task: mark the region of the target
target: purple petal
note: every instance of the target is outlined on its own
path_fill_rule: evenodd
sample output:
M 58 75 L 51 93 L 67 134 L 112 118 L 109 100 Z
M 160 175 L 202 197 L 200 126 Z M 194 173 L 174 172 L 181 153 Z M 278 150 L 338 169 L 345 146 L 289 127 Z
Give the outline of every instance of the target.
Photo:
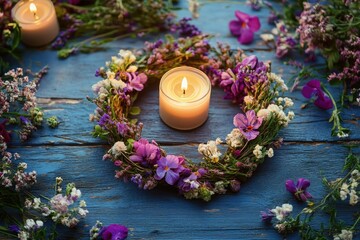
M 261 26 L 259 19 L 257 16 L 251 16 L 249 19 L 248 23 L 247 23 L 249 27 L 252 32 L 255 32 L 259 30 Z
M 165 172 L 164 168 L 160 167 L 158 167 L 156 171 L 155 179 L 160 180 L 165 176 L 166 170 Z
M 238 10 L 235 11 L 235 16 L 240 20 L 246 22 L 247 22 L 250 17 L 251 16 L 247 14 Z
M 241 34 L 238 38 L 238 41 L 242 44 L 249 44 L 253 41 L 254 35 L 254 33 L 249 29 L 247 29 L 243 28 L 241 32 Z
M 240 129 L 245 128 L 247 127 L 248 123 L 248 122 L 244 114 L 239 113 L 235 115 L 233 120 L 233 124 Z
M 253 125 L 254 130 L 255 129 L 258 129 L 261 125 L 263 120 L 264 119 L 260 117 L 258 118 L 257 119 Z
M 314 80 L 310 80 L 309 83 L 308 81 L 306 85 L 310 87 L 317 88 L 315 89 L 320 89 L 321 87 L 321 82 L 319 80 L 315 79 L 312 79 Z
M 333 108 L 333 104 L 331 100 L 328 96 L 324 95 L 323 97 L 319 96 L 318 97 L 315 101 L 314 104 L 318 107 L 322 109 L 327 110 Z
M 178 168 L 179 165 L 179 161 L 177 156 L 173 155 L 169 155 L 166 157 L 167 161 L 167 166 L 172 169 Z
M 241 129 L 239 129 L 240 131 L 248 141 L 255 139 L 259 134 L 259 132 L 257 131 L 253 131 L 255 130 L 251 131 L 245 132 Z
M 299 190 L 306 190 L 310 185 L 310 181 L 307 179 L 303 178 L 299 178 L 297 182 L 296 187 Z
M 252 56 L 249 56 L 243 59 L 241 63 L 242 65 L 246 65 L 251 67 L 251 69 L 254 69 L 258 62 L 258 58 L 254 55 L 250 55 Z
M 179 178 L 179 174 L 171 170 L 167 171 L 167 173 L 165 177 L 165 181 L 170 185 L 174 185 Z
M 298 191 L 297 190 L 293 181 L 294 180 L 286 180 L 286 181 L 285 185 L 287 190 L 292 193 L 294 194 Z
M 231 34 L 235 36 L 239 36 L 241 33 L 241 22 L 240 22 L 236 20 L 233 20 L 229 22 L 229 27 Z
M 306 98 L 310 98 L 314 95 L 313 94 L 317 92 L 317 89 L 309 86 L 307 85 L 305 85 L 302 89 L 302 95 Z
M 143 158 L 137 155 L 132 155 L 128 158 L 132 161 L 135 162 L 140 162 L 144 159 Z
M 245 113 L 246 115 L 246 117 L 248 121 L 248 123 L 249 125 L 253 123 L 254 121 L 255 120 L 256 120 L 255 112 L 254 110 L 250 110 Z

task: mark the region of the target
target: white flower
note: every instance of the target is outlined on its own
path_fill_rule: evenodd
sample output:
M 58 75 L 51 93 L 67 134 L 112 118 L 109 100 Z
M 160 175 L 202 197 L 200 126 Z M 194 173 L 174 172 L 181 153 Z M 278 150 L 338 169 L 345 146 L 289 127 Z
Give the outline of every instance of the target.
M 135 61 L 136 59 L 135 55 L 129 50 L 120 50 L 119 52 L 119 56 L 121 56 L 124 60 L 125 62 L 129 64 Z
M 28 240 L 29 236 L 29 233 L 25 231 L 20 231 L 17 236 L 20 240 Z
M 282 91 L 287 91 L 288 89 L 288 88 L 285 83 L 283 79 L 279 76 L 274 73 L 268 73 L 268 77 L 270 81 L 274 81 L 278 84 L 277 85 L 281 87 Z
M 75 188 L 74 186 L 71 191 L 71 197 L 74 201 L 79 198 L 81 197 L 81 192 L 80 190 Z
M 295 113 L 293 111 L 289 111 L 288 114 L 287 118 L 290 120 L 293 120 L 295 116 Z
M 106 72 L 107 78 L 108 79 L 110 80 L 115 78 L 115 73 L 111 71 L 108 71 Z
M 288 107 L 290 107 L 294 105 L 293 101 L 291 101 L 293 100 L 287 97 L 284 98 L 285 105 L 283 106 Z
M 273 157 L 274 156 L 274 152 L 272 148 L 269 148 L 266 153 L 269 158 Z
M 291 213 L 293 210 L 293 206 L 290 204 L 284 203 L 286 204 L 282 204 L 282 207 L 283 211 L 288 212 L 286 213 Z
M 33 207 L 34 209 L 38 209 L 41 203 L 41 199 L 39 198 L 34 198 L 33 205 Z
M 37 220 L 36 223 L 36 228 L 41 228 L 43 226 L 43 222 L 41 220 Z
M 132 65 L 128 67 L 126 71 L 129 72 L 133 73 L 137 71 L 138 67 L 134 65 Z
M 263 158 L 264 156 L 264 155 L 263 151 L 262 151 L 264 147 L 259 145 L 256 145 L 253 151 L 253 153 L 257 159 Z
M 81 206 L 82 208 L 87 206 L 85 201 L 83 200 L 81 200 L 79 204 L 80 208 Z
M 349 230 L 343 229 L 340 234 L 334 236 L 334 240 L 352 240 L 353 238 L 353 232 Z
M 272 34 L 260 34 L 261 39 L 266 42 L 274 41 L 274 35 Z
M 266 109 L 260 109 L 257 113 L 257 117 L 262 117 L 260 118 L 266 119 L 270 112 L 270 110 Z
M 222 142 L 220 138 L 217 138 L 216 141 L 211 141 L 213 140 L 208 141 L 207 144 L 199 144 L 198 148 L 198 152 L 204 156 L 206 160 L 210 160 L 211 162 L 216 163 L 219 161 L 219 157 L 221 156 L 221 152 L 218 150 L 217 145 L 218 145 Z
M 36 223 L 35 222 L 33 219 L 27 219 L 25 223 L 25 224 L 24 228 L 28 230 L 30 230 L 34 228 Z
M 88 210 L 81 208 L 79 208 L 78 212 L 81 217 L 85 217 L 87 215 L 88 211 Z
M 356 205 L 358 202 L 358 198 L 360 197 L 358 197 L 356 192 L 355 190 L 351 190 L 349 194 L 350 197 L 349 202 L 350 205 Z
M 337 136 L 340 138 L 345 138 L 349 136 L 350 135 L 342 131 L 341 131 L 337 133 Z
M 238 128 L 234 128 L 231 132 L 231 133 L 228 134 L 226 138 L 226 143 L 230 146 L 234 148 L 242 146 L 243 142 L 242 141 L 242 135 L 239 129 Z
M 114 89 L 121 89 L 121 90 L 125 88 L 126 87 L 126 83 L 121 80 L 114 79 L 110 79 L 110 82 Z
M 341 200 L 345 201 L 344 200 L 348 197 L 347 196 L 348 193 L 342 190 L 340 192 L 340 196 Z
M 244 102 L 247 104 L 252 104 L 254 99 L 252 96 L 245 96 L 244 98 Z
M 116 142 L 110 150 L 110 152 L 114 155 L 119 155 L 123 152 L 126 152 L 127 148 L 125 144 L 123 143 L 125 142 L 119 141 L 117 142 Z

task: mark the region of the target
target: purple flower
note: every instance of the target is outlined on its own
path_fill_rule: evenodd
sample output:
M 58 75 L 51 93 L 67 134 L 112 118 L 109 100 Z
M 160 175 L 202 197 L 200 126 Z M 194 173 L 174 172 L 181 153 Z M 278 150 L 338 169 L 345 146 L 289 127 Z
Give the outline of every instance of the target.
M 136 90 L 137 91 L 142 91 L 144 87 L 144 85 L 147 81 L 147 76 L 143 73 L 136 75 L 136 73 L 127 73 L 128 79 L 129 79 L 129 83 L 127 85 L 127 89 L 130 91 Z
M 242 44 L 250 44 L 253 40 L 254 36 L 254 32 L 258 31 L 260 29 L 261 25 L 258 17 L 256 16 L 251 16 L 247 14 L 237 10 L 236 12 L 235 10 L 235 15 L 238 19 L 230 21 L 229 26 L 230 31 L 233 35 L 238 37 L 238 41 Z
M 171 31 L 174 32 L 178 32 L 181 38 L 182 37 L 192 37 L 196 36 L 201 35 L 201 32 L 195 25 L 188 23 L 193 19 L 189 18 L 183 18 L 177 23 L 172 25 L 171 27 Z
M 20 230 L 19 226 L 15 225 L 11 225 L 8 227 L 9 231 L 16 233 L 19 233 L 20 231 Z
M 107 123 L 111 123 L 111 119 L 110 115 L 109 115 L 105 113 L 105 114 L 102 115 L 98 122 L 98 124 L 102 127 L 104 127 Z
M 158 162 L 158 167 L 156 171 L 155 180 L 160 180 L 164 178 L 165 176 L 165 181 L 170 185 L 174 185 L 179 178 L 179 172 L 181 165 L 178 157 L 174 155 L 167 155 L 166 157 L 162 157 Z
M 102 228 L 99 234 L 102 238 L 104 240 L 123 240 L 127 238 L 128 234 L 128 230 L 125 226 L 117 224 L 110 224 L 109 226 L 105 227 Z
M 312 96 L 316 96 L 316 99 L 314 103 L 316 106 L 325 110 L 331 109 L 333 106 L 333 104 L 330 98 L 325 94 L 321 88 L 321 84 L 319 80 L 315 79 L 312 80 L 310 80 L 304 87 L 303 86 L 302 93 L 305 98 L 311 98 Z
M 6 124 L 7 120 L 5 120 L 1 122 L 0 125 L 0 136 L 2 136 L 5 142 L 5 143 L 9 143 L 11 139 L 11 135 L 10 134 L 6 129 Z
M 116 123 L 118 133 L 122 136 L 125 136 L 128 130 L 129 130 L 129 126 L 128 128 L 127 124 L 118 122 L 119 123 Z
M 263 118 L 257 118 L 256 114 L 254 110 L 250 110 L 246 112 L 246 115 L 239 113 L 235 116 L 233 122 L 235 126 L 239 128 L 240 131 L 248 141 L 255 139 L 259 134 L 258 130 L 257 132 L 256 130 L 261 126 Z
M 30 123 L 30 120 L 27 118 L 23 116 L 20 116 L 20 121 L 24 124 L 26 125 Z
M 293 181 L 294 180 L 287 180 L 285 184 L 287 190 L 293 194 L 297 200 L 306 202 L 307 199 L 312 198 L 311 194 L 306 191 L 306 189 L 310 186 L 310 182 L 308 179 L 300 178 L 299 178 L 296 185 L 295 184 Z
M 161 156 L 161 154 L 160 150 L 158 146 L 152 143 L 150 143 L 145 139 L 141 139 L 135 142 L 134 142 L 133 146 L 135 151 L 135 154 L 129 157 L 130 159 L 131 160 L 135 162 L 139 162 L 144 166 L 154 165 L 158 160 Z
M 271 210 L 267 210 L 267 212 L 262 211 L 260 212 L 262 220 L 262 221 L 266 223 L 270 223 L 275 215 L 275 214 L 270 211 Z

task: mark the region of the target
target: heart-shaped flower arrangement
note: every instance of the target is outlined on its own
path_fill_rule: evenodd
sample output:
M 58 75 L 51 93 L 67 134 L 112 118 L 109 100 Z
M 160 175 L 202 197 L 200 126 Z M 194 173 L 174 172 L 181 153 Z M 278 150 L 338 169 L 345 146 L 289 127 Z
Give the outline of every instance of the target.
M 173 186 L 188 199 L 197 198 L 209 201 L 214 194 L 225 194 L 228 190 L 239 191 L 240 183 L 252 176 L 258 165 L 264 161 L 265 157 L 273 157 L 273 147 L 279 147 L 282 141 L 275 138 L 279 131 L 288 125 L 289 121 L 295 116 L 290 110 L 286 115 L 284 110 L 294 104 L 290 98 L 284 98 L 280 96 L 281 92 L 288 90 L 283 80 L 278 76 L 271 72 L 270 65 L 262 62 L 255 56 L 245 57 L 241 50 L 233 52 L 228 45 L 220 44 L 215 48 L 210 46 L 206 34 L 189 38 L 183 38 L 175 39 L 169 36 L 165 43 L 160 40 L 154 43 L 145 43 L 144 49 L 134 52 L 127 50 L 122 50 L 101 68 L 97 70 L 96 75 L 104 79 L 92 86 L 97 98 L 88 99 L 98 106 L 90 116 L 90 120 L 98 122 L 92 134 L 107 140 L 111 147 L 103 157 L 112 161 L 117 168 L 115 178 L 129 180 L 137 184 L 141 189 L 152 189 L 160 184 Z M 225 90 L 225 99 L 231 99 L 234 103 L 239 104 L 244 113 L 238 113 L 233 120 L 235 127 L 226 137 L 226 151 L 222 154 L 217 147 L 223 142 L 218 138 L 199 145 L 198 150 L 203 157 L 201 163 L 195 163 L 183 156 L 166 154 L 153 139 L 152 141 L 141 138 L 142 123 L 138 123 L 136 119 L 131 119 L 129 115 L 137 115 L 141 110 L 137 107 L 133 106 L 138 94 L 149 80 L 159 80 L 163 74 L 172 68 L 184 65 L 200 69 L 206 73 L 214 86 L 219 86 Z

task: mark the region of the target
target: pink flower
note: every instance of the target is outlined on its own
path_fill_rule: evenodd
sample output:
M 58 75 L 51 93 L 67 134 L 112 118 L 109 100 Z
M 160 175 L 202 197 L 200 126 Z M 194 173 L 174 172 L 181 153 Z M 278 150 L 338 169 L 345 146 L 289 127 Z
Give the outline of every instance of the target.
M 254 32 L 258 31 L 260 29 L 261 25 L 258 17 L 256 16 L 251 16 L 247 14 L 237 10 L 236 12 L 235 10 L 235 15 L 238 19 L 230 21 L 229 26 L 230 31 L 233 35 L 238 37 L 238 41 L 242 44 L 250 44 L 253 40 L 254 36 Z
M 11 135 L 10 134 L 6 129 L 6 124 L 7 120 L 5 120 L 1 122 L 0 125 L 0 134 L 3 138 L 5 142 L 5 143 L 9 143 L 11 139 Z

